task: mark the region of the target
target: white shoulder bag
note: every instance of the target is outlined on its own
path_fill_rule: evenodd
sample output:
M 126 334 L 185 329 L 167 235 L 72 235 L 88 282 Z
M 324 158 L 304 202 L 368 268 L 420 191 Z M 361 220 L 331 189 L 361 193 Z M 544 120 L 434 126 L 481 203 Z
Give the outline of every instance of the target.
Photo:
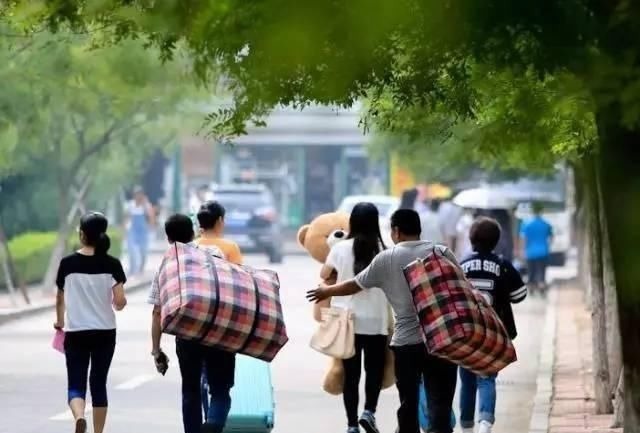
M 322 310 L 322 320 L 311 339 L 310 346 L 315 350 L 328 356 L 339 359 L 349 359 L 355 355 L 355 343 L 354 314 L 351 309 L 352 297 L 348 308 L 330 307 Z

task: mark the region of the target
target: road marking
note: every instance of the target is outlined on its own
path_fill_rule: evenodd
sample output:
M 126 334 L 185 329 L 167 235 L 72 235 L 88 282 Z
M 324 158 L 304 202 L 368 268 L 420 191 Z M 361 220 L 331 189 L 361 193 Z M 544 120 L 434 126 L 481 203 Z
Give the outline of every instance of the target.
M 136 388 L 142 385 L 155 379 L 155 376 L 151 375 L 138 375 L 127 381 L 120 384 L 115 387 L 116 390 L 131 390 Z
M 60 413 L 49 418 L 52 421 L 71 421 L 74 419 L 72 414 L 70 410 L 66 410 L 66 411 Z

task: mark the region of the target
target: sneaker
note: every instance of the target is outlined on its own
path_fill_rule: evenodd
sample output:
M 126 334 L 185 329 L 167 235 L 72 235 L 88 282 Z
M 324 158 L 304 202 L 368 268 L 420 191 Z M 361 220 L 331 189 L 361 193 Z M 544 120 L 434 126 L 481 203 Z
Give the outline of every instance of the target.
M 87 431 L 87 424 L 85 419 L 81 418 L 79 419 L 77 419 L 75 425 L 75 433 L 86 433 Z
M 360 433 L 360 429 L 357 427 L 349 427 L 347 431 L 347 433 Z
M 363 427 L 366 433 L 379 433 L 376 423 L 375 416 L 372 412 L 368 411 L 364 411 L 362 415 L 359 420 L 359 424 Z
M 480 420 L 478 433 L 491 433 L 492 429 L 492 423 L 482 420 L 484 421 L 481 421 Z

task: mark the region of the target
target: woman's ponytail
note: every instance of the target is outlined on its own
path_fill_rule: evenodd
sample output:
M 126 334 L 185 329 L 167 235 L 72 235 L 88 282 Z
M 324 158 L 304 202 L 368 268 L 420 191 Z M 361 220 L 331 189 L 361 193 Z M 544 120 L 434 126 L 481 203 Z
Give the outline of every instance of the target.
M 106 233 L 108 226 L 108 221 L 104 215 L 98 212 L 89 212 L 81 217 L 80 222 L 80 229 L 83 235 L 83 242 L 85 245 L 93 247 L 95 250 L 95 254 L 102 255 L 106 255 L 111 245 L 110 238 Z
M 110 248 L 111 244 L 109 236 L 105 233 L 104 232 L 99 234 L 94 249 L 95 247 L 95 253 L 99 255 L 106 255 L 108 251 Z

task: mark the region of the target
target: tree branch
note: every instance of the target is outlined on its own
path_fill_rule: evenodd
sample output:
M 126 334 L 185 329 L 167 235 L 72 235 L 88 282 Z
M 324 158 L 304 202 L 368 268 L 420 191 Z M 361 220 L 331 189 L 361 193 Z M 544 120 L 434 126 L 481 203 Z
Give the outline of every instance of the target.
M 80 153 L 83 153 L 86 149 L 86 141 L 84 131 L 84 129 L 80 128 L 77 122 L 75 115 L 71 114 L 70 117 L 71 123 L 75 133 L 76 137 L 77 140 L 80 146 Z

